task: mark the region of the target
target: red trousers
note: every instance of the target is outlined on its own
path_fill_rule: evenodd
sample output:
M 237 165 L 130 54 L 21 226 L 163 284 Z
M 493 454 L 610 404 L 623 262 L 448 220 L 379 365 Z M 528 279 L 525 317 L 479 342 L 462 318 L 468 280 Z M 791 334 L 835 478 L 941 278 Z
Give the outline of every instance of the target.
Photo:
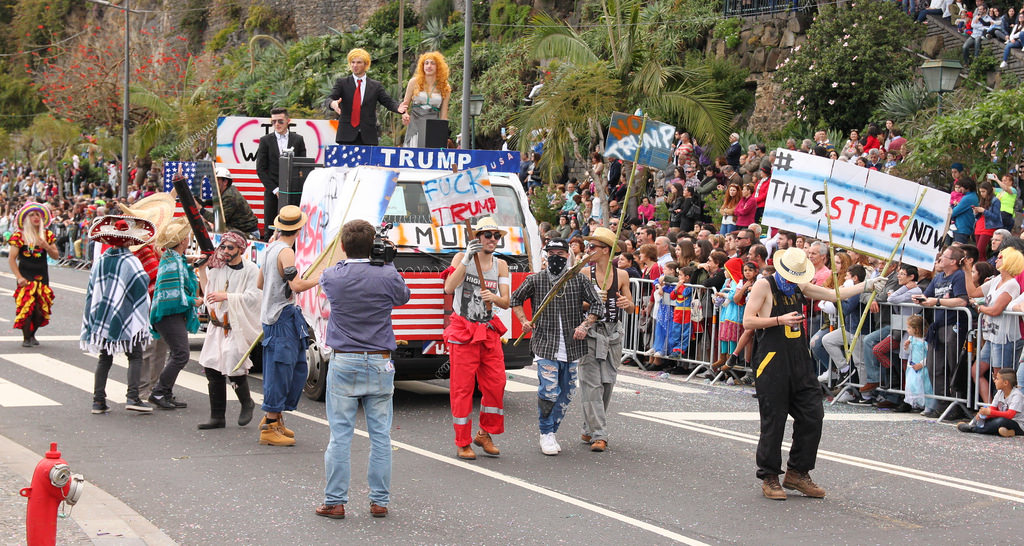
M 451 322 L 444 335 L 450 357 L 450 399 L 456 446 L 468 446 L 472 441 L 472 411 L 474 387 L 478 384 L 482 395 L 479 420 L 481 429 L 490 434 L 504 433 L 503 397 L 506 379 L 502 347 L 499 332 L 487 327 L 488 323 L 473 323 L 453 314 Z

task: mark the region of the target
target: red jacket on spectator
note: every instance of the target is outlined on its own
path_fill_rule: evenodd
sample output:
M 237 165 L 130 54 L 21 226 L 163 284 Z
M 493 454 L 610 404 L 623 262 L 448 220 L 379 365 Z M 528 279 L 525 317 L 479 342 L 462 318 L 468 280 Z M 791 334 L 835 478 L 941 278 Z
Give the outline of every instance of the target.
M 881 144 L 878 139 L 874 136 L 869 134 L 866 138 L 865 144 L 863 150 L 865 153 L 870 151 L 872 149 L 877 149 L 881 148 Z
M 742 197 L 734 209 L 735 225 L 745 227 L 755 222 L 755 216 L 757 201 L 756 197 L 750 196 L 752 197 Z
M 756 208 L 764 208 L 770 185 L 770 178 L 765 176 L 758 184 L 755 191 Z

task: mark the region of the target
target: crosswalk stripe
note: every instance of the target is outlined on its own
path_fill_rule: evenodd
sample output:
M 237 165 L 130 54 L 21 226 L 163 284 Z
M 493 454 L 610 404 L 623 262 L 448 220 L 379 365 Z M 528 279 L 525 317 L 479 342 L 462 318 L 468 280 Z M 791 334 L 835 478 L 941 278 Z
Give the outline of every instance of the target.
M 79 341 L 81 337 L 78 335 L 39 335 L 35 337 L 41 342 L 56 342 Z M 7 341 L 16 341 L 20 342 L 23 341 L 23 335 L 9 335 L 5 336 L 0 336 L 0 342 Z
M 36 393 L 33 391 L 0 377 L 0 407 L 24 407 L 47 406 L 59 406 L 61 404 L 51 399 Z
M 188 390 L 203 394 L 208 394 L 208 384 L 206 376 L 187 371 L 183 369 L 179 374 L 175 382 L 175 387 L 179 387 Z M 126 369 L 128 365 L 127 357 L 123 354 L 118 354 L 114 356 L 113 362 L 115 366 Z M 263 398 L 261 393 L 255 391 L 251 391 L 251 396 L 257 405 L 262 404 Z M 96 356 L 89 353 L 83 353 L 90 356 Z
M 52 288 L 57 288 L 79 294 L 84 295 L 87 293 L 86 289 L 64 284 L 50 281 L 49 286 Z M 0 272 L 0 277 L 5 277 L 10 279 L 14 279 L 16 278 L 13 274 L 4 272 Z
M 517 369 L 515 370 L 506 370 L 506 374 L 526 378 L 537 380 L 537 374 L 536 370 L 526 369 Z M 517 387 L 514 388 L 515 390 L 506 387 L 506 391 L 515 392 L 537 391 L 537 384 L 525 384 L 528 388 L 521 389 Z M 616 385 L 613 389 L 613 392 L 620 393 L 628 393 L 632 394 L 636 392 L 635 390 L 622 387 Z M 620 375 L 616 382 L 626 383 L 631 382 L 626 380 Z M 689 392 L 704 392 L 693 389 L 682 387 Z M 579 381 L 577 380 L 576 388 L 579 389 Z
M 3 359 L 81 390 L 92 393 L 94 384 L 94 373 L 87 370 L 41 354 L 0 354 L 0 359 Z M 108 402 L 124 404 L 126 399 L 127 384 L 108 378 L 106 389 Z

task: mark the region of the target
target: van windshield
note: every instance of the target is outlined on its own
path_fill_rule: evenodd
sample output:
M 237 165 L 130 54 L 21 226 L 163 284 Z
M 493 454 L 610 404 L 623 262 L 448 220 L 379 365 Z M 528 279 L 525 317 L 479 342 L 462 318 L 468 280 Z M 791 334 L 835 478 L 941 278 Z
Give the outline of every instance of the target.
M 384 222 L 431 224 L 430 213 L 423 190 L 422 182 L 416 181 L 399 181 L 384 217 Z M 496 212 L 492 215 L 496 223 L 500 226 L 525 226 L 525 220 L 514 189 L 509 187 L 492 184 L 492 189 L 496 202 Z

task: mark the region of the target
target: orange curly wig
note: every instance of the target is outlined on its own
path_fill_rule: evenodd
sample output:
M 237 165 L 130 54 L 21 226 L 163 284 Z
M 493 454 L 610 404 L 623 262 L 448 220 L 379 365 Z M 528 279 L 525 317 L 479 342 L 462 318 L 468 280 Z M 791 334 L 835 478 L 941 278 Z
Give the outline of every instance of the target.
M 429 59 L 434 61 L 437 68 L 435 74 L 436 82 L 436 86 L 441 95 L 446 98 L 450 96 L 451 88 L 448 81 L 449 75 L 449 67 L 444 57 L 440 52 L 432 51 L 423 54 L 419 57 L 415 73 L 415 77 L 417 81 L 416 92 L 425 91 L 425 86 L 426 76 L 424 70 L 424 62 Z

